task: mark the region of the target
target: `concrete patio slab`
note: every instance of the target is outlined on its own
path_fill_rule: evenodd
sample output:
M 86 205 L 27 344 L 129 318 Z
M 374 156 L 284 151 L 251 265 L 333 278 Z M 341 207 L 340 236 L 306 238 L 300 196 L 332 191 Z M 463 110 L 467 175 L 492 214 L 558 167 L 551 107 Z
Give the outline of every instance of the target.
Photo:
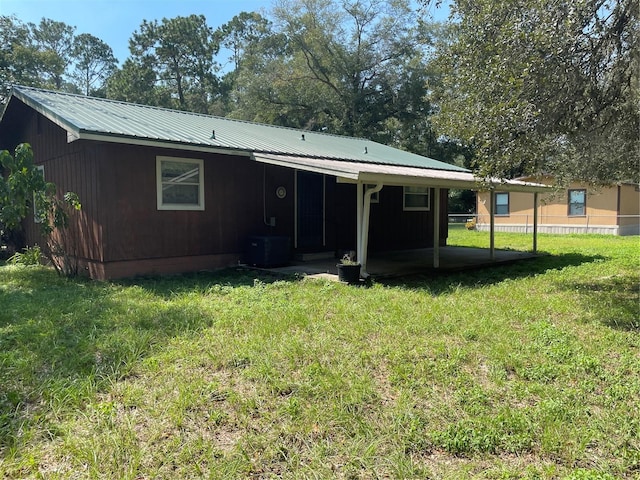
M 433 248 L 428 248 L 408 251 L 388 252 L 381 254 L 372 254 L 368 261 L 367 270 L 373 279 L 384 278 L 391 278 L 417 274 L 460 271 L 488 267 L 505 264 L 527 259 L 539 257 L 539 254 L 528 252 L 505 250 L 495 250 L 495 257 L 492 261 L 489 249 L 447 246 L 440 248 L 440 266 L 437 270 L 433 266 Z M 322 258 L 306 261 L 296 261 L 287 266 L 265 269 L 276 273 L 334 280 L 338 279 L 337 265 L 338 260 L 334 258 Z

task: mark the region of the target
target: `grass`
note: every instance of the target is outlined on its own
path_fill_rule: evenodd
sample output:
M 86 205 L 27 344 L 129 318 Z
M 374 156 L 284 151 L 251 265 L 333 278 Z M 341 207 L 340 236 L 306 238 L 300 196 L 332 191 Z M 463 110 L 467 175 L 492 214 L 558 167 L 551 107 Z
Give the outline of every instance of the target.
M 372 478 L 593 479 L 636 478 L 640 476 L 640 338 L 639 283 L 640 251 L 638 237 L 572 236 L 539 235 L 539 249 L 552 255 L 508 266 L 432 278 L 414 277 L 362 289 L 332 282 L 285 279 L 243 270 L 108 283 L 61 279 L 42 267 L 0 266 L 0 478 Z M 487 247 L 487 233 L 451 230 L 450 244 Z M 530 249 L 531 235 L 496 234 L 497 248 Z

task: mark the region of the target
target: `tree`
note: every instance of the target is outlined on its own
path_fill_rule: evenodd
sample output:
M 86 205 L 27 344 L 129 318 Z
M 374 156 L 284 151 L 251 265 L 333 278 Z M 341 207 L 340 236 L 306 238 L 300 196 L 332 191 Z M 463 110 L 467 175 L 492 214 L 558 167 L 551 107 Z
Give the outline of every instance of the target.
M 121 69 L 115 71 L 113 75 L 108 79 L 106 84 L 107 98 L 133 103 L 158 106 L 170 108 L 172 104 L 170 89 L 161 87 L 157 85 L 157 77 L 151 59 L 145 57 L 137 61 L 128 58 L 124 63 Z
M 282 31 L 288 38 L 293 55 L 285 70 L 292 86 L 286 86 L 284 91 L 294 95 L 289 104 L 301 104 L 314 111 L 322 122 L 318 124 L 318 128 L 329 125 L 332 131 L 352 135 L 367 135 L 385 118 L 383 104 L 391 93 L 387 89 L 392 85 L 384 78 L 386 73 L 398 68 L 405 58 L 413 55 L 415 18 L 408 1 L 362 0 L 344 0 L 340 2 L 328 2 L 324 0 L 281 0 L 274 9 L 273 13 Z
M 78 274 L 77 255 L 72 255 L 74 246 L 67 231 L 70 210 L 80 210 L 81 205 L 76 194 L 68 191 L 60 200 L 56 195 L 56 188 L 54 184 L 45 182 L 43 176 L 34 165 L 32 148 L 27 144 L 19 144 L 13 156 L 6 150 L 0 152 L 0 231 L 21 231 L 23 221 L 33 208 L 45 245 L 42 250 L 59 274 L 69 276 Z
M 104 87 L 104 82 L 114 69 L 116 61 L 110 47 L 101 40 L 89 34 L 74 35 L 75 28 L 59 22 L 44 18 L 37 24 L 24 24 L 14 17 L 0 16 L 0 103 L 4 103 L 13 84 L 95 94 Z M 70 83 L 74 79 L 77 83 Z
M 233 65 L 233 70 L 236 71 L 240 68 L 240 64 L 243 57 L 247 57 L 254 53 L 254 47 L 260 44 L 264 39 L 268 38 L 271 32 L 272 23 L 257 12 L 241 12 L 219 28 L 216 34 L 220 39 L 220 45 L 225 48 L 231 51 L 231 56 L 229 60 Z
M 456 21 L 451 41 L 440 50 L 439 61 L 445 75 L 443 85 L 436 96 L 440 110 L 436 123 L 441 134 L 469 145 L 475 151 L 476 169 L 481 176 L 507 177 L 553 173 L 561 184 L 574 179 L 596 183 L 607 183 L 626 180 L 640 181 L 639 147 L 640 111 L 638 13 L 638 1 L 632 0 L 452 0 L 452 11 Z
M 13 16 L 0 16 L 0 103 L 6 103 L 12 84 L 20 84 L 36 86 L 41 86 L 40 71 L 40 60 L 36 47 L 32 46 L 29 27 Z
M 450 163 L 454 163 L 455 157 L 463 152 L 453 143 L 440 140 L 434 131 L 431 120 L 434 109 L 427 93 L 439 82 L 441 74 L 433 64 L 433 44 L 448 33 L 446 25 L 434 23 L 418 22 L 415 28 L 415 42 L 422 43 L 422 48 L 414 47 L 410 54 L 402 58 L 393 69 L 386 72 L 383 78 L 387 84 L 381 91 L 387 92 L 382 102 L 383 128 L 378 130 L 372 138 L 383 143 L 431 157 Z
M 85 33 L 75 37 L 73 44 L 73 50 L 72 54 L 75 62 L 75 67 L 71 75 L 85 95 L 94 94 L 102 88 L 106 81 L 113 73 L 117 67 L 117 61 L 113 54 L 112 48 L 98 38 L 90 34 Z
M 261 47 L 267 43 L 272 36 L 271 30 L 272 26 L 271 22 L 256 12 L 242 12 L 217 29 L 213 34 L 220 46 L 232 54 L 223 63 L 222 70 L 227 69 L 228 64 L 233 67 L 221 76 L 217 84 L 217 94 L 209 106 L 209 113 L 222 116 L 229 115 L 238 110 L 238 77 L 241 70 L 241 65 L 262 54 L 268 55 L 267 50 Z
M 301 81 L 304 75 L 304 66 L 294 58 L 287 35 L 278 32 L 259 42 L 251 51 L 243 56 L 239 70 L 225 75 L 224 82 L 228 82 L 233 105 L 230 116 L 247 120 L 292 127 L 307 128 L 314 124 L 324 124 L 322 117 L 322 110 L 317 107 L 317 98 L 323 97 L 318 85 L 308 81 L 306 85 Z
M 220 47 L 212 29 L 207 25 L 205 17 L 201 15 L 191 15 L 187 17 L 164 18 L 161 23 L 143 21 L 138 31 L 134 32 L 130 41 L 131 61 L 139 71 L 147 70 L 146 79 L 148 72 L 155 72 L 157 88 L 168 90 L 175 99 L 175 107 L 184 110 L 206 113 L 210 102 L 216 93 L 217 79 L 215 75 L 216 65 L 213 58 Z
M 36 48 L 40 56 L 40 78 L 58 90 L 62 89 L 64 82 L 64 77 L 71 60 L 74 44 L 74 35 L 75 27 L 70 26 L 62 22 L 55 21 L 50 19 L 42 18 L 38 26 L 33 23 L 29 24 L 31 37 Z

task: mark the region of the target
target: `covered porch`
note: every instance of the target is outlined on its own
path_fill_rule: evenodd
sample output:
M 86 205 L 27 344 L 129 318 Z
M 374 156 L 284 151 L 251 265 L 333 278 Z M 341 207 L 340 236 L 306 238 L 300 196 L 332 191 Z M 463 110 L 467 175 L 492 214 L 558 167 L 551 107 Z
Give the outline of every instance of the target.
M 538 201 L 538 194 L 551 188 L 545 185 L 515 180 L 479 179 L 469 171 L 457 171 L 345 160 L 256 153 L 253 157 L 258 162 L 327 175 L 335 177 L 338 183 L 354 184 L 356 188 L 355 202 L 356 206 L 356 258 L 361 266 L 360 275 L 365 278 L 403 275 L 425 271 L 467 269 L 513 261 L 536 256 L 537 248 L 537 218 L 534 217 L 532 253 L 497 250 L 494 243 L 495 189 L 499 187 L 501 191 L 517 191 L 533 193 L 534 212 Z M 377 255 L 369 252 L 369 232 L 372 197 L 387 186 L 422 187 L 430 188 L 434 192 L 427 208 L 433 213 L 432 248 Z M 485 189 L 490 192 L 490 245 L 488 250 L 445 246 L 440 233 L 441 202 L 439 193 L 452 188 L 476 190 Z M 295 273 L 301 273 L 309 275 L 338 275 L 335 258 L 322 259 L 285 267 Z

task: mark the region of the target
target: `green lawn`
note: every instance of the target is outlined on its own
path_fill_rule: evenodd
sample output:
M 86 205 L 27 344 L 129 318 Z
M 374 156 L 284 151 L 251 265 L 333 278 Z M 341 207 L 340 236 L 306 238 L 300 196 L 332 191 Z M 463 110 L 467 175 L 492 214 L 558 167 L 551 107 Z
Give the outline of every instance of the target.
M 172 478 L 366 478 L 607 479 L 640 477 L 640 318 L 639 296 L 640 244 L 638 237 L 572 236 L 539 235 L 539 249 L 551 255 L 509 266 L 439 277 L 415 277 L 362 289 L 331 282 L 276 278 L 248 271 L 228 270 L 220 273 L 108 283 L 58 279 L 48 268 L 0 266 L 0 478 L 102 478 L 125 479 Z M 488 234 L 453 228 L 450 244 L 488 247 Z M 497 248 L 531 249 L 531 235 L 497 234 Z

